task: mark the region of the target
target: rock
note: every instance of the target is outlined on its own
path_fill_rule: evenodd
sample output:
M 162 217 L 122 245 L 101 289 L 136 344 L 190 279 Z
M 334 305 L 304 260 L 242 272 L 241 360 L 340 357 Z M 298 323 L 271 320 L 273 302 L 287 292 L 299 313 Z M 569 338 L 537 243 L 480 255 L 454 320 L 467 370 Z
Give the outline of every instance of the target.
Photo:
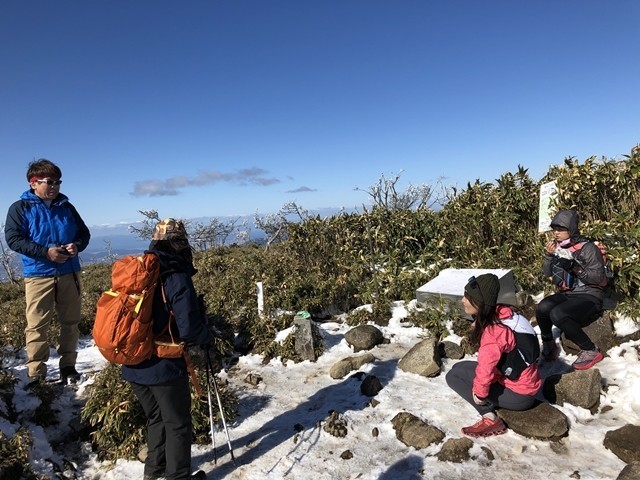
M 354 352 L 365 350 L 368 350 L 382 343 L 384 338 L 382 333 L 379 329 L 372 325 L 360 325 L 348 331 L 344 337 L 348 344 L 354 348 Z
M 344 419 L 339 416 L 338 412 L 332 411 L 329 416 L 323 428 L 326 432 L 336 437 L 345 437 L 347 434 L 347 423 Z
M 609 431 L 605 435 L 603 445 L 626 463 L 640 462 L 640 426 L 628 424 L 618 429 Z
M 470 459 L 469 451 L 473 446 L 474 442 L 470 439 L 465 437 L 465 438 L 450 439 L 445 442 L 441 450 L 436 455 L 439 461 L 448 461 L 456 463 L 461 463 Z
M 606 311 L 594 321 L 582 330 L 584 331 L 598 348 L 604 353 L 613 347 L 617 345 L 614 331 L 610 316 L 610 312 Z M 561 340 L 562 346 L 565 352 L 571 354 L 577 354 L 580 352 L 580 348 L 573 342 L 567 338 L 563 332 L 561 335 Z
M 372 397 L 376 395 L 383 387 L 379 379 L 375 376 L 367 376 L 364 380 L 361 385 L 361 393 L 367 396 Z
M 453 342 L 449 341 L 444 341 L 439 344 L 439 352 L 442 357 L 455 360 L 462 359 L 465 355 L 464 349 L 459 345 Z
M 553 452 L 558 455 L 569 455 L 570 451 L 569 444 L 570 446 L 570 442 L 565 442 L 563 438 L 558 441 L 554 441 L 550 443 L 550 447 Z
M 346 450 L 339 456 L 344 460 L 348 460 L 353 458 L 353 454 L 350 450 Z
M 640 340 L 640 330 L 638 330 L 634 332 L 625 336 L 617 337 L 617 343 L 620 345 L 627 342 L 632 341 Z M 638 349 L 637 345 L 635 348 Z
M 501 409 L 497 411 L 498 415 L 504 420 L 508 427 L 516 433 L 531 438 L 543 440 L 558 440 L 568 434 L 569 426 L 567 417 L 559 410 L 547 403 L 541 403 L 528 410 L 522 411 L 516 411 Z
M 249 373 L 245 378 L 243 382 L 256 386 L 262 381 L 262 377 L 258 374 L 253 373 Z
M 374 427 L 371 433 L 374 438 L 377 438 L 379 435 L 379 429 L 376 427 Z
M 601 382 L 602 378 L 600 372 L 597 368 L 593 368 L 586 370 L 569 372 L 563 375 L 554 375 L 546 378 L 543 387 L 543 392 L 546 399 L 555 404 L 561 405 L 567 403 L 587 409 L 594 413 L 598 410 L 600 400 Z
M 435 338 L 427 338 L 417 344 L 408 351 L 398 363 L 398 367 L 405 372 L 414 373 L 427 377 L 433 377 L 439 375 L 441 368 L 441 362 L 437 346 L 437 342 Z
M 303 360 L 316 361 L 315 346 L 312 325 L 312 320 L 309 318 L 305 318 L 297 315 L 294 317 L 295 333 L 295 339 L 294 348 L 297 355 Z
M 367 353 L 360 356 L 348 357 L 338 361 L 331 368 L 329 373 L 332 378 L 337 379 L 342 378 L 352 371 L 358 369 L 364 365 L 375 361 L 375 357 L 371 353 Z
M 495 459 L 495 455 L 493 453 L 491 449 L 485 446 L 482 446 L 481 449 L 485 454 L 489 463 L 490 463 Z
M 640 462 L 634 462 L 625 466 L 616 479 L 617 480 L 636 480 L 640 479 Z
M 444 439 L 445 435 L 442 431 L 426 423 L 417 417 L 407 412 L 401 412 L 394 417 L 391 422 L 396 433 L 396 437 L 405 445 L 419 449 L 425 448 L 434 443 L 439 443 Z

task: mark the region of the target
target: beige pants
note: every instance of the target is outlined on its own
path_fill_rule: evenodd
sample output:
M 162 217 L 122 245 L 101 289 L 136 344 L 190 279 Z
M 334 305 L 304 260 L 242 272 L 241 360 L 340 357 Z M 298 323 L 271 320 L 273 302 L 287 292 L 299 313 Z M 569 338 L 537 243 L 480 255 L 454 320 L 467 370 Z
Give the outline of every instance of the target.
M 49 345 L 47 339 L 48 330 L 55 313 L 60 324 L 60 335 L 56 348 L 60 356 L 59 367 L 75 366 L 77 354 L 77 345 L 79 337 L 79 331 L 78 327 L 81 317 L 80 275 L 67 274 L 56 278 L 52 277 L 29 277 L 24 279 L 25 287 L 27 328 L 25 329 L 28 375 L 32 377 L 46 377 L 47 369 L 46 363 L 49 358 Z

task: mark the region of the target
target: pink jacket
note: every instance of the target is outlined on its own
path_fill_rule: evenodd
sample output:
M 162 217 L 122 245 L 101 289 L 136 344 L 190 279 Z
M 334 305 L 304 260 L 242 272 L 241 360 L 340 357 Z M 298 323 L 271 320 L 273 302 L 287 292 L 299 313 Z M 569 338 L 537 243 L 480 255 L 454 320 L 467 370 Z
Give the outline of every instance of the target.
M 516 345 L 515 337 L 511 329 L 505 325 L 495 324 L 487 327 L 484 331 L 481 338 L 473 387 L 473 391 L 480 399 L 488 396 L 491 384 L 498 381 L 511 391 L 524 395 L 535 395 L 543 384 L 535 361 L 525 369 L 517 380 L 513 381 L 503 376 L 496 366 L 503 353 L 511 351 Z M 504 314 L 511 314 L 506 318 L 511 318 L 512 313 L 510 309 L 502 307 L 499 311 L 499 318 L 504 319 Z

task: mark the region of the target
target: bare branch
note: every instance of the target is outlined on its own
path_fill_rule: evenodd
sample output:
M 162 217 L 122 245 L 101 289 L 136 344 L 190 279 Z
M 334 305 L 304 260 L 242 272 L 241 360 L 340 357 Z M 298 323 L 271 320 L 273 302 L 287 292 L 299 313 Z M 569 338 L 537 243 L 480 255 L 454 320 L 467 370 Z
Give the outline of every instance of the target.
M 6 244 L 3 237 L 0 241 L 0 265 L 4 270 L 6 274 L 9 281 L 16 284 L 18 283 L 18 273 L 17 260 L 18 254 L 10 249 Z M 3 223 L 0 230 L 4 231 L 4 225 Z

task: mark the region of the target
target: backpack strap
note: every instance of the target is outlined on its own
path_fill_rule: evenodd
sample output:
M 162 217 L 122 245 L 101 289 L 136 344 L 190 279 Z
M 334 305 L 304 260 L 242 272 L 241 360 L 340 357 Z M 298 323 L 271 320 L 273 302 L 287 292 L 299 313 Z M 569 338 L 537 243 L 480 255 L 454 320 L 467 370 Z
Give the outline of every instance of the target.
M 182 355 L 184 359 L 195 389 L 199 398 L 203 395 L 202 389 L 199 381 L 192 361 L 185 344 L 183 347 Z M 163 284 L 160 282 L 161 289 L 163 300 L 165 307 L 169 313 L 169 320 L 160 335 L 168 334 L 170 336 L 172 343 L 177 343 L 172 332 L 171 326 L 175 317 L 173 311 L 168 304 Z
M 200 383 L 196 374 L 194 366 L 190 356 L 186 347 L 183 352 L 183 356 L 187 365 L 187 369 L 190 375 L 196 392 L 199 398 L 203 396 L 202 389 Z

